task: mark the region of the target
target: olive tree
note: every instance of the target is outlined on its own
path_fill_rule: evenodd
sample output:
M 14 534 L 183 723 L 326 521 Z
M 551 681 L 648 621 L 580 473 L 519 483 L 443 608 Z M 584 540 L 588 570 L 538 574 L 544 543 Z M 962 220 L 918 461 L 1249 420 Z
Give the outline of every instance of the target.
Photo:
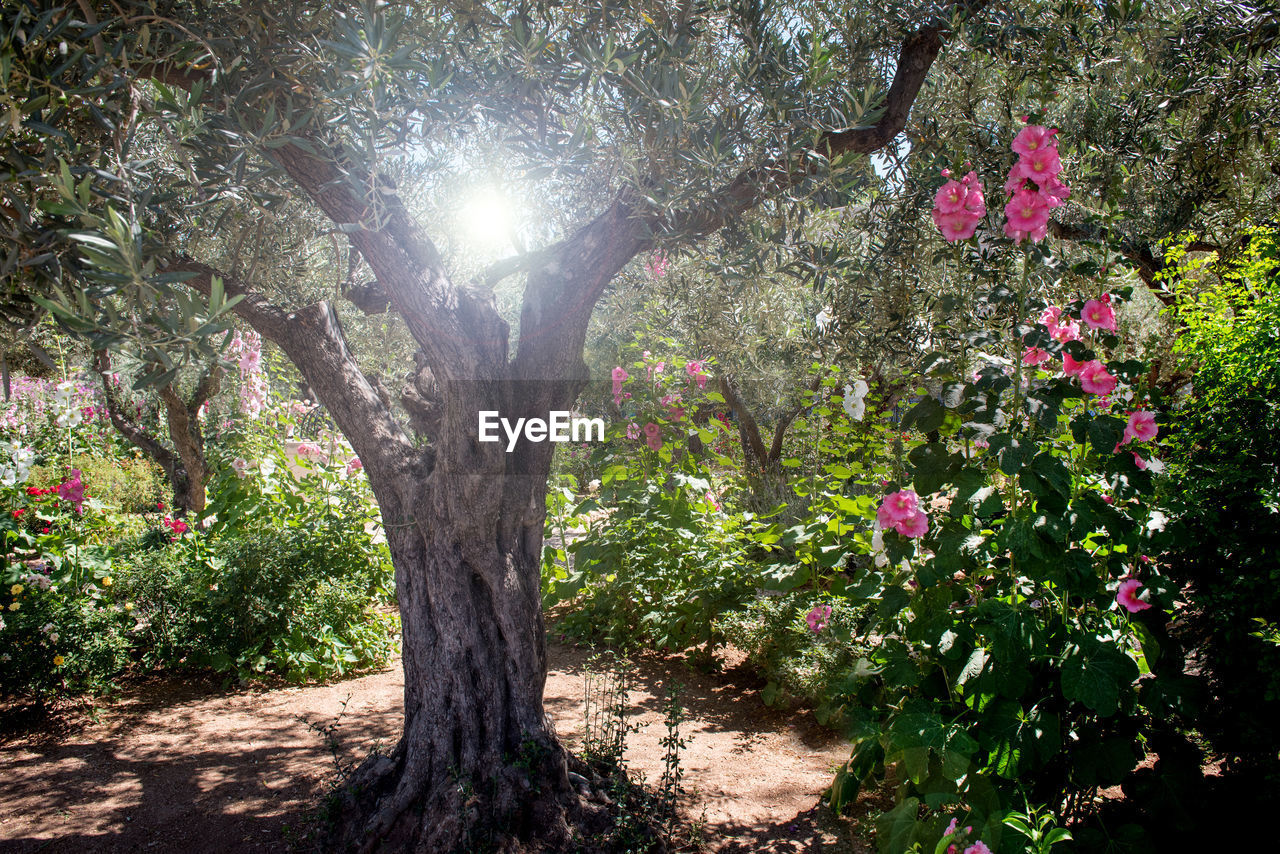
M 46 309 L 101 350 L 146 334 L 164 342 L 145 381 L 163 387 L 187 364 L 209 356 L 233 313 L 286 353 L 361 459 L 378 501 L 396 571 L 405 674 L 404 735 L 388 755 L 372 757 L 357 773 L 337 833 L 340 847 L 448 851 L 487 834 L 503 850 L 563 850 L 574 832 L 603 819 L 569 783 L 570 758 L 547 723 L 542 701 L 547 666 L 539 572 L 551 443 L 479 442 L 478 414 L 492 410 L 513 421 L 570 409 L 589 379 L 582 352 L 595 305 L 636 256 L 697 245 L 765 205 L 794 209 L 838 205 L 851 177 L 868 174 L 870 154 L 963 116 L 933 116 L 926 125 L 911 111 L 951 43 L 1023 58 L 1072 50 L 1046 36 L 1078 19 L 1127 18 L 1130 4 L 989 3 L 891 0 L 876 5 L 791 2 L 491 3 L 443 0 L 399 4 L 288 0 L 254 3 L 170 0 L 20 0 L 0 10 L 2 294 L 8 315 L 22 319 Z M 419 213 L 469 156 L 497 158 L 514 194 L 543 205 L 542 242 L 466 276 Z M 417 349 L 400 399 L 354 355 L 344 303 L 397 316 Z M 512 278 L 521 284 L 518 313 L 504 316 L 495 294 Z

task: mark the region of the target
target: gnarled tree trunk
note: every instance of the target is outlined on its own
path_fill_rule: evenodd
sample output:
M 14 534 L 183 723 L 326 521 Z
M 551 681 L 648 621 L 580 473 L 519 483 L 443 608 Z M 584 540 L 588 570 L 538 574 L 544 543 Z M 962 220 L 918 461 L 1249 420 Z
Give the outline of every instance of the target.
M 164 470 L 173 494 L 173 509 L 179 515 L 202 513 L 206 504 L 205 483 L 210 474 L 204 451 L 204 438 L 198 422 L 198 412 L 202 405 L 218 393 L 222 369 L 214 363 L 202 376 L 189 400 L 183 402 L 172 382 L 160 390 L 159 396 L 165 409 L 173 449 L 167 447 L 159 437 L 151 435 L 133 418 L 117 396 L 112 377 L 110 357 L 105 350 L 95 351 L 95 368 L 100 376 L 109 419 L 118 432 L 155 461 Z

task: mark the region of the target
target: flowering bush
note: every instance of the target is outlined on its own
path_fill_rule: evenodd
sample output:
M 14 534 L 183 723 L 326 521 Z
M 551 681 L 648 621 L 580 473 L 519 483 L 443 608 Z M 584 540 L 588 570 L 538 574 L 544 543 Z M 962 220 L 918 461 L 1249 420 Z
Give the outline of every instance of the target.
M 705 362 L 658 358 L 647 351 L 627 370 L 620 365 L 611 371 L 611 396 L 618 411 L 609 443 L 596 448 L 593 459 L 601 472 L 601 500 L 587 499 L 570 512 L 578 517 L 607 505 L 610 514 L 591 525 L 586 536 L 562 550 L 551 539 L 557 535 L 555 514 L 549 516 L 544 568 L 544 605 L 573 604 L 559 624 L 561 631 L 623 645 L 640 642 L 680 650 L 718 640 L 712 624 L 717 615 L 748 598 L 751 592 L 741 530 L 743 519 L 723 512 L 713 466 L 729 463 L 713 451 L 725 428 L 720 420 L 699 415 L 724 402 L 718 393 L 707 390 L 708 370 Z M 700 453 L 689 449 L 692 436 L 702 444 Z
M 1034 306 L 1025 281 L 1021 293 L 1003 292 L 1013 314 L 1009 328 L 974 334 L 973 339 L 997 350 L 972 371 L 939 356 L 920 381 L 927 392 L 902 421 L 926 437 L 911 443 L 902 475 L 884 486 L 875 517 L 871 561 L 852 577 L 846 592 L 878 602 L 870 632 L 884 638 L 830 703 L 855 743 L 853 756 L 830 790 L 834 806 L 843 807 L 860 785 L 896 765 L 901 782 L 897 806 L 880 821 L 882 850 L 997 848 L 1007 811 L 1026 802 L 1050 804 L 1074 818 L 1086 813 L 1096 790 L 1124 781 L 1143 757 L 1143 740 L 1189 709 L 1185 684 L 1159 665 L 1175 588 L 1160 571 L 1168 518 L 1151 503 L 1160 428 L 1141 362 L 1109 356 L 1120 349 L 1114 308 L 1127 292 L 1095 293 L 1066 306 Z M 1062 198 L 1053 134 L 1031 125 L 1014 141 L 1021 158 L 1010 179 L 1011 205 L 1035 194 L 1035 221 L 1011 223 L 1009 237 L 1016 243 L 1041 239 L 1051 197 Z M 926 803 L 930 810 L 962 809 L 968 831 L 958 834 L 941 813 L 921 814 Z
M 303 431 L 299 419 L 320 420 L 310 407 L 299 405 L 265 410 L 260 344 L 250 335 L 234 340 L 233 353 L 242 372 L 241 415 L 220 421 L 219 440 L 206 448 L 212 460 L 240 455 L 214 478 L 214 499 L 203 519 L 173 517 L 153 465 L 120 453 L 91 385 L 18 380 L 14 401 L 0 412 L 8 429 L 0 449 L 0 532 L 4 556 L 0 635 L 0 690 L 43 698 L 59 692 L 103 689 L 139 660 L 149 667 L 210 667 L 244 676 L 272 669 L 298 679 L 327 677 L 381 662 L 390 654 L 396 618 L 374 608 L 390 600 L 391 571 L 374 504 L 357 458 L 331 434 L 313 434 L 290 455 L 279 437 Z

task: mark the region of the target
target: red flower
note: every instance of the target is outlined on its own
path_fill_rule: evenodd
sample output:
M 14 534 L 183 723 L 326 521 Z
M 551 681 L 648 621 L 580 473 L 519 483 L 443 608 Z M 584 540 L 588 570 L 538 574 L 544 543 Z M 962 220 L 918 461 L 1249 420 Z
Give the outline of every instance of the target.
M 12 516 L 14 519 L 18 519 L 24 514 L 25 510 L 20 508 L 12 511 Z

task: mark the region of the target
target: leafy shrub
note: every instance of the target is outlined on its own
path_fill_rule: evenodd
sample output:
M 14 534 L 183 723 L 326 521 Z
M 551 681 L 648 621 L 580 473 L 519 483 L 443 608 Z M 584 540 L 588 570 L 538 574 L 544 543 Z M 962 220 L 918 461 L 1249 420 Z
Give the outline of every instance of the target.
M 614 400 L 625 416 L 608 446 L 598 446 L 602 471 L 602 500 L 609 508 L 608 516 L 592 525 L 586 536 L 562 549 L 549 542 L 544 553 L 544 605 L 571 604 L 558 627 L 568 633 L 621 646 L 642 643 L 679 650 L 706 644 L 708 650 L 718 639 L 712 623 L 719 614 L 751 598 L 756 587 L 746 556 L 742 517 L 724 513 L 713 486 L 712 466 L 720 458 L 713 452 L 694 453 L 683 440 L 693 432 L 707 448 L 722 428 L 716 420 L 704 427 L 694 423 L 694 414 L 701 401 L 723 402 L 717 393 L 705 391 L 707 379 L 702 362 L 666 362 L 647 355 L 632 365 L 634 379 L 621 367 L 614 369 Z M 556 529 L 564 499 L 553 492 L 547 539 L 563 532 Z M 576 517 L 602 508 L 594 499 L 581 503 L 569 513 Z
M 747 660 L 769 680 L 761 696 L 768 705 L 801 704 L 816 708 L 820 721 L 830 724 L 837 723 L 830 716 L 828 702 L 860 658 L 867 654 L 866 640 L 854 640 L 862 637 L 867 615 L 866 608 L 841 597 L 805 590 L 777 596 L 761 596 L 743 609 L 723 614 L 715 623 L 728 642 L 747 655 Z
M 1187 639 L 1199 649 L 1217 701 L 1206 705 L 1198 724 L 1217 752 L 1242 771 L 1267 778 L 1256 782 L 1271 789 L 1280 784 L 1280 733 L 1274 725 L 1280 714 L 1280 646 L 1268 641 L 1280 622 L 1280 530 L 1275 521 L 1280 505 L 1280 336 L 1280 249 L 1275 231 L 1254 230 L 1247 254 L 1226 269 L 1220 285 L 1180 305 L 1178 312 L 1186 327 L 1178 346 L 1197 363 L 1191 398 L 1179 409 L 1167 491 L 1176 508 L 1178 547 L 1171 572 L 1187 585 L 1192 606 L 1185 621 Z
M 126 514 L 140 514 L 154 512 L 170 499 L 163 472 L 154 462 L 140 456 L 105 456 L 98 454 L 80 454 L 72 458 L 71 467 L 81 471 L 86 493 L 99 501 L 105 506 Z M 39 487 L 56 486 L 62 479 L 64 470 L 61 466 L 45 465 L 32 469 L 30 484 Z
M 297 680 L 329 677 L 383 663 L 392 652 L 395 619 L 377 612 L 373 605 L 384 593 L 391 573 L 389 555 L 370 545 L 364 530 L 333 526 L 317 528 L 300 526 L 248 532 L 231 531 L 215 538 L 186 537 L 166 549 L 140 552 L 120 568 L 120 588 L 133 602 L 143 627 L 138 642 L 147 663 L 158 667 L 207 667 L 245 677 L 271 669 Z
M 61 692 L 99 691 L 109 687 L 112 679 L 126 668 L 130 661 L 130 645 L 127 632 L 133 621 L 125 609 L 114 602 L 109 590 L 97 585 L 87 585 L 81 596 L 56 584 L 44 589 L 35 583 L 7 586 L 9 604 L 19 604 L 19 610 L 5 610 L 0 620 L 0 694 L 24 694 L 42 698 Z M 21 592 L 13 596 L 14 587 L 22 587 Z M 104 576 L 109 585 L 111 576 Z

